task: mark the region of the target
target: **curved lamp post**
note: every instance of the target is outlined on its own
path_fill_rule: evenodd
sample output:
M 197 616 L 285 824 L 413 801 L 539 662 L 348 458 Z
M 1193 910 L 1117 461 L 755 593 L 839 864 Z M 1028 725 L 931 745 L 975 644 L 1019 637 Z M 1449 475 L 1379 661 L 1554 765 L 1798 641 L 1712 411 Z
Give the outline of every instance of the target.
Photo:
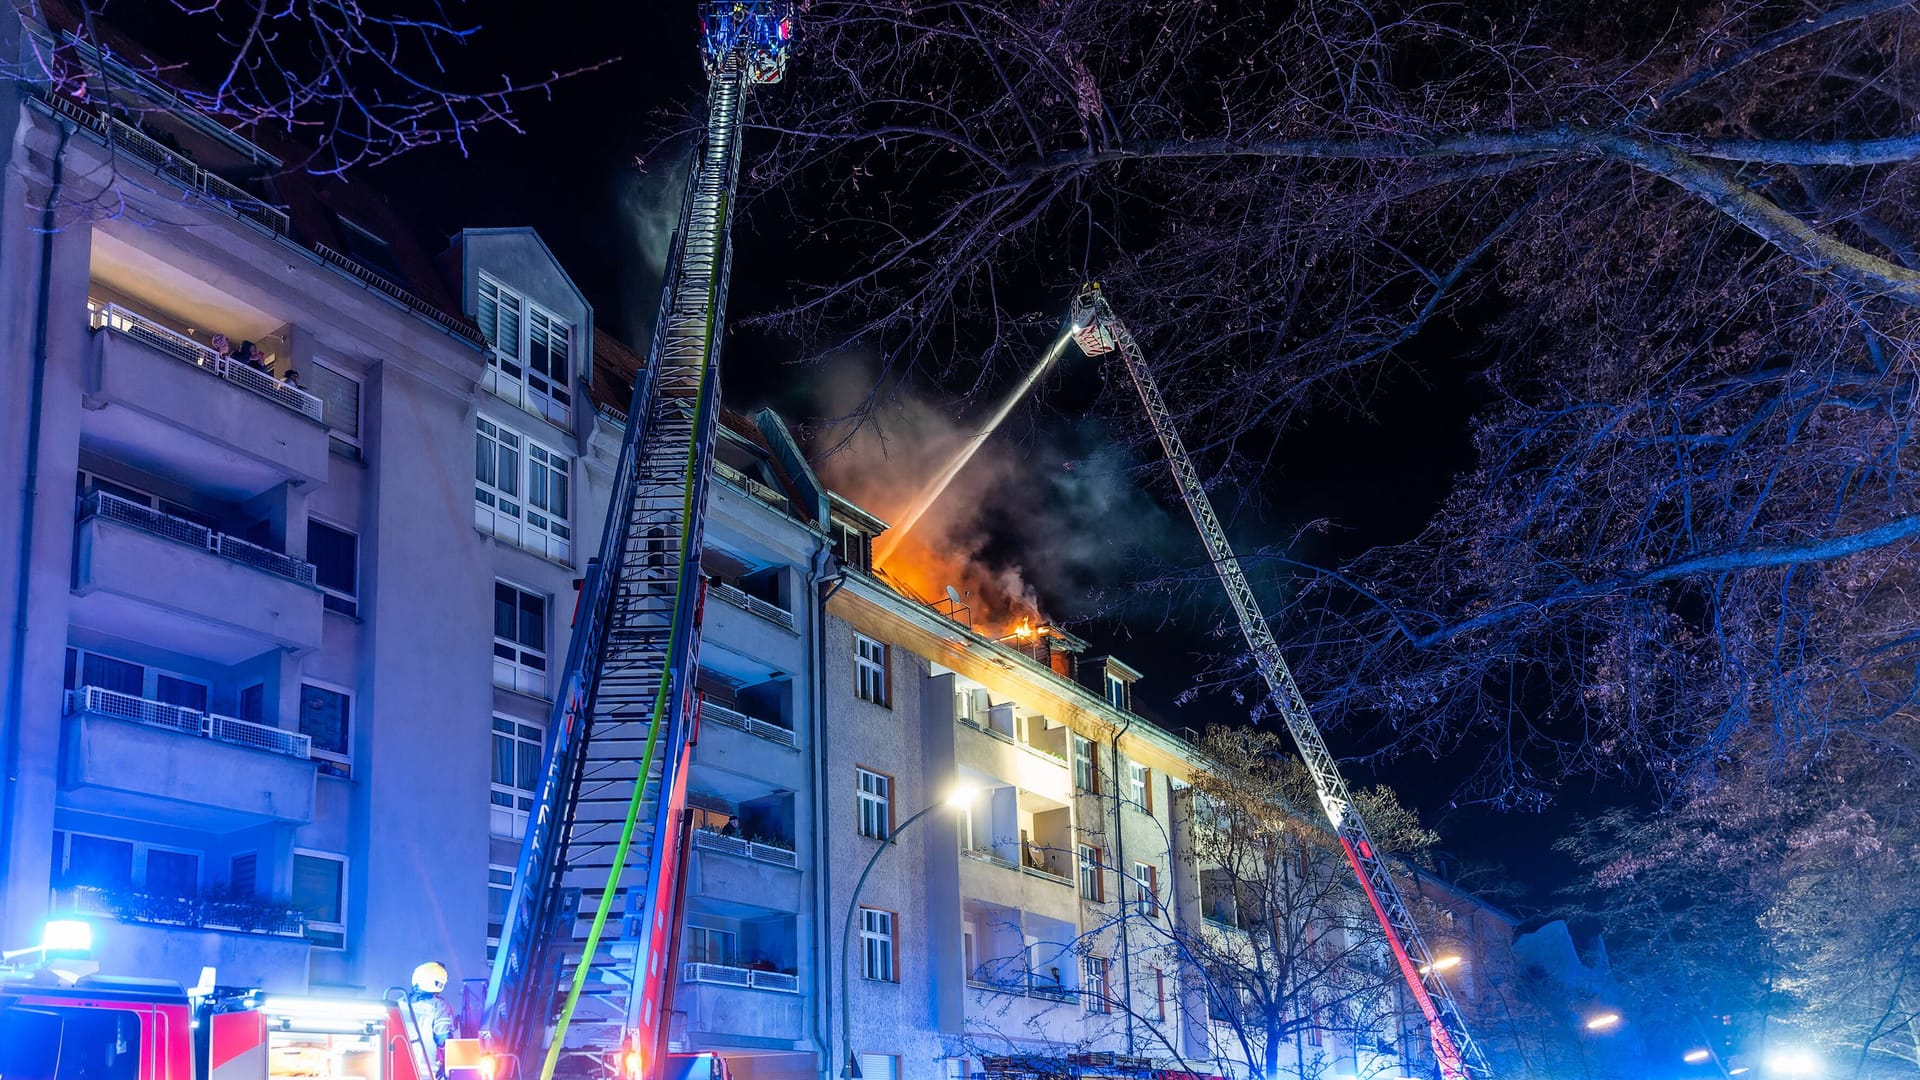
M 849 1080 L 861 1080 L 861 1074 L 850 1036 L 849 965 L 851 927 L 864 884 L 882 855 L 894 846 L 902 833 L 922 818 L 942 807 L 963 808 L 969 805 L 979 793 L 979 789 L 960 783 L 942 800 L 924 807 L 893 829 L 868 860 L 850 898 L 843 923 L 842 950 L 840 969 L 841 1031 L 843 1046 L 846 1057 L 841 1076 Z

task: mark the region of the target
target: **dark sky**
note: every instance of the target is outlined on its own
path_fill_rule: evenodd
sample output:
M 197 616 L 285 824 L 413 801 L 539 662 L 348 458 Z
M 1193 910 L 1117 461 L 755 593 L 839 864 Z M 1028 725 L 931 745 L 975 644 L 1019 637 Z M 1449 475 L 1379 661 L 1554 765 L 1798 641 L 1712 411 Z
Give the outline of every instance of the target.
M 658 269 L 678 187 L 674 146 L 636 167 L 664 117 L 694 109 L 706 86 L 699 68 L 692 2 L 669 0 L 658 5 L 502 4 L 476 6 L 483 28 L 461 61 L 528 74 L 613 59 L 614 64 L 563 83 L 551 100 L 521 103 L 522 135 L 499 127 L 473 141 L 466 157 L 449 149 L 417 152 L 364 174 L 433 236 L 444 237 L 464 226 L 534 226 L 587 294 L 603 327 L 639 346 L 657 301 Z M 1314 518 L 1334 518 L 1343 528 L 1317 543 L 1317 558 L 1337 557 L 1371 544 L 1405 540 L 1416 534 L 1455 473 L 1471 465 L 1466 424 L 1480 394 L 1471 338 L 1443 327 L 1411 343 L 1409 356 L 1424 374 L 1390 383 L 1366 416 L 1323 414 L 1285 440 L 1255 505 L 1232 522 L 1241 542 L 1273 542 Z M 1388 781 L 1441 827 L 1449 848 L 1470 860 L 1500 862 L 1529 888 L 1528 906 L 1548 906 L 1573 868 L 1547 848 L 1571 811 L 1524 817 L 1450 805 L 1466 763 L 1404 761 L 1351 772 L 1354 783 Z M 1196 713 L 1233 707 L 1224 697 L 1184 710 L 1172 698 L 1192 680 L 1197 654 L 1220 647 L 1197 633 L 1199 618 L 1163 606 L 1076 625 L 1085 636 L 1116 642 L 1115 650 L 1148 675 L 1141 694 L 1153 714 L 1174 725 L 1203 725 Z M 775 201 L 749 204 L 737 233 L 729 309 L 733 323 L 776 304 L 810 268 L 806 251 L 792 242 Z M 734 331 L 725 347 L 724 393 L 735 406 L 771 405 L 804 420 L 817 370 L 791 364 L 792 346 L 766 336 Z M 1081 395 L 1054 391 L 1016 421 L 1007 436 L 1054 448 L 1105 430 L 1085 415 Z M 1198 541 L 1188 531 L 1175 558 L 1199 559 Z M 1184 514 L 1161 493 L 1169 522 L 1185 527 Z M 1010 535 L 1000 554 L 1019 559 L 1019 539 Z M 916 387 L 924 397 L 952 396 L 949 388 Z M 1570 807 L 1593 806 L 1595 799 L 1572 792 Z M 1331 745 L 1351 751 L 1352 737 L 1336 733 Z

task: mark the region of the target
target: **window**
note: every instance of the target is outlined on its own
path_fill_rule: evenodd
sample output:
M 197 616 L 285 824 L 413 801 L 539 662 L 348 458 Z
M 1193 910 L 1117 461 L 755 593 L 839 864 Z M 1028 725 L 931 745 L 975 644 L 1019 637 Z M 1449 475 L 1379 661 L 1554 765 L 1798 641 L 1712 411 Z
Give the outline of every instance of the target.
M 494 835 L 515 839 L 523 838 L 538 784 L 544 741 L 541 727 L 497 715 L 492 720 L 492 754 L 491 830 Z
M 495 864 L 488 867 L 488 959 L 493 960 L 504 931 L 514 878 L 514 868 Z
M 253 898 L 259 895 L 258 876 L 258 852 L 246 852 L 231 856 L 229 863 L 228 888 L 233 895 L 240 898 Z
M 113 892 L 137 892 L 163 898 L 190 898 L 199 896 L 201 853 L 112 837 L 55 831 L 52 850 L 52 880 L 55 888 L 87 887 Z
M 861 974 L 864 979 L 876 981 L 897 982 L 899 978 L 895 953 L 895 915 L 885 910 L 862 907 L 860 911 L 861 922 L 860 931 L 862 954 Z
M 1128 767 L 1129 797 L 1133 805 L 1150 815 L 1153 811 L 1151 772 L 1145 765 L 1129 762 Z
M 64 688 L 69 690 L 90 687 L 171 705 L 197 712 L 206 712 L 210 687 L 204 681 L 86 650 L 69 647 L 65 653 Z
M 858 1056 L 862 1080 L 899 1080 L 899 1057 L 895 1055 L 863 1053 Z
M 1099 794 L 1099 772 L 1093 756 L 1093 747 L 1090 740 L 1076 734 L 1071 736 L 1073 769 L 1075 786 L 1080 791 Z
M 1154 995 L 1153 1002 L 1155 1011 L 1154 1015 L 1155 1019 L 1162 1021 L 1166 1020 L 1168 1015 L 1167 1002 L 1167 978 L 1164 971 L 1156 968 L 1153 972 L 1154 988 Z
M 570 500 L 570 458 L 481 417 L 476 422 L 476 528 L 561 563 L 571 559 Z
M 1145 917 L 1151 917 L 1158 912 L 1157 881 L 1157 867 L 1152 864 L 1136 862 L 1133 867 L 1137 894 L 1137 913 Z
M 356 378 L 316 361 L 302 374 L 301 389 L 321 399 L 323 420 L 328 427 L 332 452 L 357 461 L 362 455 L 360 403 L 362 387 Z
M 321 772 L 344 778 L 350 775 L 351 753 L 351 699 L 349 694 L 316 684 L 302 682 L 299 730 L 310 737 L 312 754 L 321 760 Z
M 836 520 L 833 524 L 834 550 L 844 566 L 854 569 L 866 571 L 871 569 L 871 540 L 864 532 L 850 525 Z
M 689 924 L 686 929 L 682 948 L 682 962 L 729 966 L 736 966 L 738 962 L 738 939 L 735 932 L 725 929 Z
M 547 601 L 545 595 L 537 595 L 505 582 L 495 581 L 494 679 L 495 685 L 537 696 L 547 694 Z
M 967 1057 L 950 1057 L 944 1059 L 944 1080 L 971 1080 L 972 1075 Z
M 238 719 L 252 723 L 264 723 L 264 684 L 255 683 L 242 689 L 238 698 Z
M 856 695 L 862 700 L 885 706 L 890 706 L 890 687 L 888 645 L 856 633 L 854 637 L 855 651 Z
M 1128 683 L 1119 676 L 1109 672 L 1104 677 L 1105 698 L 1116 708 L 1124 710 L 1128 708 Z
M 323 602 L 326 609 L 357 617 L 358 539 L 356 534 L 309 518 L 307 529 L 307 560 L 315 566 L 317 583 L 323 594 Z
M 1078 847 L 1079 867 L 1079 894 L 1085 899 L 1098 902 L 1104 901 L 1103 876 L 1101 869 L 1103 852 L 1097 847 L 1081 843 Z
M 1106 957 L 1088 956 L 1083 959 L 1083 983 L 1087 1012 L 1092 1013 L 1111 1013 L 1113 1006 L 1109 993 L 1108 977 L 1111 964 Z
M 892 778 L 860 767 L 857 771 L 858 831 L 861 836 L 884 840 L 890 836 L 892 831 L 891 791 Z
M 346 861 L 343 857 L 315 852 L 296 852 L 293 861 L 292 904 L 306 915 L 306 937 L 320 948 L 341 949 L 345 947 L 345 885 Z
M 572 326 L 484 275 L 479 278 L 476 319 L 493 349 L 485 382 L 486 388 L 502 398 L 563 427 L 570 421 Z

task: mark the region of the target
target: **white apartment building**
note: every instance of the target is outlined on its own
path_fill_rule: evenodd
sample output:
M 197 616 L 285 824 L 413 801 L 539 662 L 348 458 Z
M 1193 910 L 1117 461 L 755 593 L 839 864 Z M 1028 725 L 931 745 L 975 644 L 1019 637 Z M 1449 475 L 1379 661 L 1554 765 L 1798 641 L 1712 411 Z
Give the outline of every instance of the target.
M 639 357 L 594 327 L 593 310 L 536 234 L 526 229 L 467 229 L 436 261 L 366 189 L 282 170 L 288 151 L 245 140 L 100 57 L 78 53 L 73 70 L 112 72 L 89 92 L 0 81 L 0 119 L 10 133 L 0 220 L 0 448 L 0 570 L 7 648 L 0 651 L 0 949 L 33 943 L 47 917 L 75 912 L 94 919 L 103 970 L 191 982 L 210 964 L 224 983 L 298 992 L 381 993 L 424 958 L 446 961 L 457 983 L 484 978 L 531 797 L 580 574 L 596 546 Z M 701 725 L 688 792 L 694 819 L 672 1036 L 680 1048 L 722 1050 L 741 1080 L 839 1075 L 850 1049 L 865 1080 L 1050 1075 L 1222 1060 L 1201 995 L 1116 915 L 1202 921 L 1201 875 L 1184 840 L 1194 749 L 1130 710 L 1134 671 L 1065 634 L 1040 649 L 990 641 L 965 622 L 896 592 L 867 567 L 882 522 L 821 485 L 778 416 L 725 414 L 706 529 Z M 0 24 L 0 50 L 30 71 L 72 40 L 55 24 Z M 976 792 L 963 811 L 938 810 L 899 830 L 959 784 Z M 219 351 L 215 335 L 254 346 L 252 363 Z

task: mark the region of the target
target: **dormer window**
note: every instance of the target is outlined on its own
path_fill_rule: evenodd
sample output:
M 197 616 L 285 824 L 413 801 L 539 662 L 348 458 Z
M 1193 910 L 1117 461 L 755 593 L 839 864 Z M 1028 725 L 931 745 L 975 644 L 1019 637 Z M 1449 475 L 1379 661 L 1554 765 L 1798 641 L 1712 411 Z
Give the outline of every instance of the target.
M 863 531 L 843 521 L 832 521 L 834 550 L 844 566 L 866 572 L 871 571 L 871 538 Z
M 571 423 L 571 354 L 572 326 L 484 274 L 479 277 L 476 320 L 492 348 L 485 383 L 486 388 L 500 397 L 563 427 Z
M 1127 681 L 1115 673 L 1107 672 L 1104 677 L 1105 683 L 1105 698 L 1116 708 L 1124 710 L 1129 709 L 1129 685 Z

